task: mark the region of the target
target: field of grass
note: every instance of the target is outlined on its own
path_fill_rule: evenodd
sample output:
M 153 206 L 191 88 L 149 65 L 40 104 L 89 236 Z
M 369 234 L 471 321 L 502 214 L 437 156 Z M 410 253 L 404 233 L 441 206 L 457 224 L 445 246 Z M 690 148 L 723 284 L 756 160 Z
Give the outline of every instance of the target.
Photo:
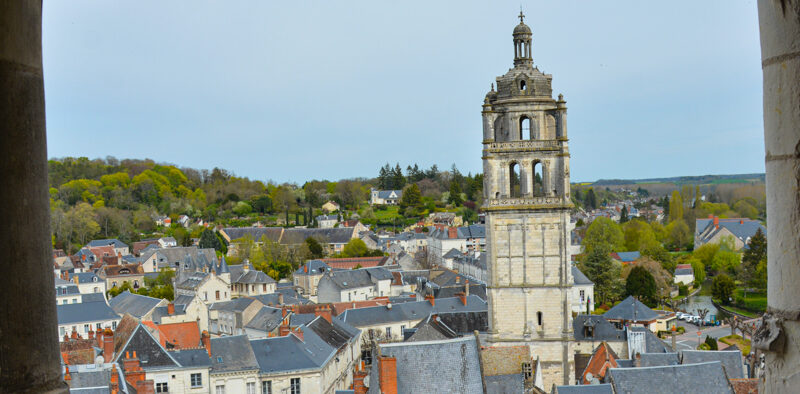
M 402 216 L 399 212 L 399 206 L 386 206 L 385 209 L 374 209 L 374 213 L 378 221 L 382 221 L 391 220 L 397 218 L 402 218 Z
M 765 291 L 753 292 L 747 292 L 746 295 L 743 288 L 736 288 L 734 295 L 735 303 L 738 307 L 755 312 L 762 312 L 766 311 L 767 305 L 767 295 Z
M 718 341 L 730 345 L 735 345 L 741 350 L 743 355 L 746 355 L 750 353 L 751 346 L 751 342 L 749 339 L 745 339 L 738 335 L 730 335 L 718 339 Z

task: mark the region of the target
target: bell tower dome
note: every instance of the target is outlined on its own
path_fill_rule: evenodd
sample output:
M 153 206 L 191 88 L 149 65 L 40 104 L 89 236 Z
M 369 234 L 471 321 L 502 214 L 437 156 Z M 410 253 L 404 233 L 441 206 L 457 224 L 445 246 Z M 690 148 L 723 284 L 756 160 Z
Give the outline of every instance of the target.
M 569 154 L 566 121 L 566 103 L 561 95 L 553 99 L 551 77 L 534 66 L 531 54 L 531 29 L 523 23 L 524 14 L 520 13 L 520 24 L 514 28 L 514 67 L 496 79 L 497 91 L 492 87 L 483 102 L 483 138 L 484 210 L 486 217 L 489 320 L 488 342 L 493 346 L 529 346 L 532 355 L 540 360 L 545 389 L 552 386 L 569 384 L 574 370 L 572 320 L 570 298 L 573 282 L 569 249 L 570 243 L 570 209 Z

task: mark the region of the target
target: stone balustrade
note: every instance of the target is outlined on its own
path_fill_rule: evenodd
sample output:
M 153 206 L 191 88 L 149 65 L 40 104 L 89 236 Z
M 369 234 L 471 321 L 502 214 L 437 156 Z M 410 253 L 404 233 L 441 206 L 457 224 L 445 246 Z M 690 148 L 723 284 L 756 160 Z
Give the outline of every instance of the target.
M 519 141 L 495 142 L 489 142 L 485 144 L 485 151 L 494 153 L 505 152 L 545 151 L 560 150 L 565 141 L 555 140 L 521 140 Z

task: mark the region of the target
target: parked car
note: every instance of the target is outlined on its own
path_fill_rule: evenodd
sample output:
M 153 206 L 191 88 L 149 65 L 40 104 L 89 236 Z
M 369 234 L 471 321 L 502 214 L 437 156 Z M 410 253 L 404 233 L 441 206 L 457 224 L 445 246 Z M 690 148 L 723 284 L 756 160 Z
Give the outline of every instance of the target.
M 676 318 L 679 320 L 684 320 L 684 319 L 685 316 L 683 312 L 676 312 Z

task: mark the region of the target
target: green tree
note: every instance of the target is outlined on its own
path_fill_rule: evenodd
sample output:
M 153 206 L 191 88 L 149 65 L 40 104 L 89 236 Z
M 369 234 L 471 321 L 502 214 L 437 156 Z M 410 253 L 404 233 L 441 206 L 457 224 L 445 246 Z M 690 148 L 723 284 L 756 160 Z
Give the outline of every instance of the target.
M 191 246 L 192 242 L 191 238 L 191 234 L 184 228 L 179 226 L 172 230 L 172 235 L 176 240 L 178 246 Z
M 322 245 L 315 239 L 311 237 L 305 239 L 305 241 L 311 254 L 311 258 L 322 258 L 324 254 Z
M 581 270 L 595 285 L 594 289 L 597 301 L 603 303 L 617 299 L 620 293 L 621 287 L 621 279 L 620 274 L 622 268 L 609 257 L 610 250 L 606 244 L 600 244 L 588 253 L 581 264 Z
M 592 210 L 597 209 L 597 198 L 596 196 L 593 188 L 589 188 L 589 189 L 584 200 L 584 205 L 587 210 Z
M 596 248 L 603 246 L 609 251 L 617 251 L 625 248 L 625 238 L 620 226 L 609 218 L 603 217 L 598 217 L 590 224 L 587 230 L 582 244 L 584 248 L 584 253 L 588 255 Z
M 364 242 L 361 239 L 355 238 L 349 241 L 343 248 L 342 253 L 342 257 L 362 257 L 366 256 L 369 252 L 369 250 Z
M 219 252 L 222 248 L 221 243 L 217 235 L 213 231 L 209 229 L 205 229 L 201 234 L 200 239 L 198 245 L 201 248 L 212 248 Z
M 719 244 L 709 243 L 700 246 L 693 251 L 692 256 L 700 260 L 705 267 L 711 267 L 714 259 L 720 248 Z
M 419 187 L 416 183 L 412 183 L 411 185 L 407 186 L 404 190 L 399 203 L 400 208 L 404 210 L 409 207 L 417 208 L 421 206 L 421 199 L 422 199 Z
M 451 180 L 450 185 L 449 192 L 448 203 L 455 205 L 453 206 L 458 206 L 462 204 L 461 191 L 461 187 L 455 178 Z
M 727 304 L 729 303 L 733 293 L 735 289 L 735 283 L 733 279 L 726 274 L 722 273 L 714 277 L 712 284 L 712 295 L 715 299 L 719 299 L 722 303 Z
M 100 227 L 94 219 L 95 217 L 93 209 L 88 203 L 82 202 L 76 205 L 66 212 L 65 219 L 71 224 L 72 234 L 71 239 L 78 242 L 80 245 L 84 245 L 96 235 L 100 231 Z
M 759 288 L 766 285 L 766 281 L 765 270 L 759 269 L 762 262 L 766 265 L 767 257 L 767 241 L 760 227 L 754 236 L 750 238 L 750 242 L 744 252 L 742 258 L 742 262 L 740 266 L 740 280 L 748 286 Z
M 671 197 L 669 201 L 669 221 L 671 222 L 679 219 L 683 219 L 683 201 L 679 192 L 676 190 L 672 192 Z
M 625 242 L 625 249 L 628 251 L 641 251 L 650 244 L 657 242 L 655 235 L 650 225 L 645 221 L 638 219 L 634 219 L 622 225 Z
M 696 284 L 699 285 L 703 283 L 706 277 L 705 266 L 700 260 L 695 258 L 692 258 L 687 261 L 687 263 L 691 264 Z
M 693 236 L 686 222 L 682 219 L 675 219 L 666 226 L 667 235 L 666 242 L 670 248 L 680 250 L 686 248 L 692 241 Z
M 657 296 L 656 298 L 657 290 L 655 280 L 652 274 L 643 267 L 639 266 L 635 266 L 630 272 L 625 283 L 625 287 L 626 295 L 631 295 L 638 298 L 641 301 L 650 306 L 655 306 L 658 301 Z
M 132 291 L 132 287 L 130 283 L 128 281 L 124 281 L 121 286 L 113 287 L 107 291 L 108 298 L 112 298 L 126 291 Z
M 623 223 L 628 222 L 629 219 L 628 214 L 628 210 L 626 205 L 623 205 L 623 207 L 620 214 L 620 218 L 619 223 Z
M 709 346 L 709 350 L 715 351 L 718 350 L 718 345 L 717 340 L 707 335 L 704 342 L 706 344 Z
M 738 253 L 726 250 L 720 250 L 714 257 L 711 264 L 711 268 L 715 271 L 719 273 L 727 272 L 728 273 L 732 273 L 736 272 L 736 270 L 740 263 L 740 257 Z

